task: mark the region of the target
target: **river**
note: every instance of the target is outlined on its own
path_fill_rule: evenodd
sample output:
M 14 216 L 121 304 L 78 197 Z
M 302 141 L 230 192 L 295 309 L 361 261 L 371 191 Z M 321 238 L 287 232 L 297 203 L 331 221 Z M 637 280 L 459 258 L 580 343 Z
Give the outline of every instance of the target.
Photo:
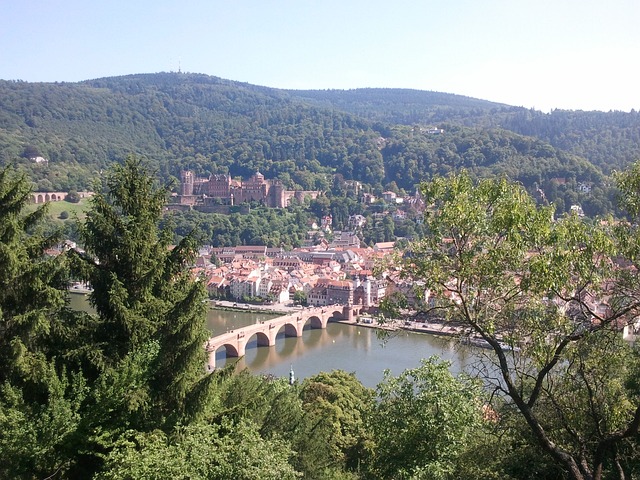
M 300 380 L 323 371 L 342 370 L 355 373 L 358 379 L 367 387 L 375 387 L 383 378 L 383 371 L 388 368 L 394 376 L 406 369 L 418 367 L 421 359 L 436 355 L 452 362 L 452 371 L 460 371 L 475 361 L 474 349 L 459 346 L 452 339 L 404 331 L 397 332 L 385 341 L 378 339 L 375 329 L 359 326 L 353 326 L 330 322 L 326 329 L 311 329 L 306 326 L 301 338 L 285 337 L 283 332 L 279 335 L 274 347 L 258 347 L 255 338 L 248 343 L 245 357 L 226 359 L 224 349 L 219 349 L 216 355 L 216 366 L 221 367 L 228 361 L 237 362 L 239 368 L 247 368 L 255 374 L 269 374 L 288 378 L 290 369 L 293 367 L 296 378 Z M 274 315 L 209 309 L 207 317 L 207 324 L 213 335 L 268 319 Z M 73 294 L 71 298 L 71 307 L 84 310 L 88 307 L 85 296 Z

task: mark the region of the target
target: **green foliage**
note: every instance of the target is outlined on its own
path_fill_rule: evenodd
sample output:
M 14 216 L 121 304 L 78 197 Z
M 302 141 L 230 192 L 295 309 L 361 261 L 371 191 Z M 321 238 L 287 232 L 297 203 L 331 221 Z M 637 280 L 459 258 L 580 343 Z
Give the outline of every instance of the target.
M 69 461 L 65 451 L 73 442 L 76 431 L 81 422 L 80 407 L 86 397 L 87 391 L 83 378 L 79 375 L 73 375 L 69 378 L 65 375 L 58 375 L 52 365 L 48 364 L 38 372 L 41 376 L 39 380 L 46 391 L 46 400 L 29 398 L 29 390 L 10 385 L 8 382 L 0 386 L 0 461 L 0 477 L 5 478 L 41 478 L 58 475 L 63 475 L 69 470 Z
M 146 434 L 136 432 L 129 432 L 125 434 L 107 458 L 104 471 L 95 477 L 100 480 L 186 478 L 208 480 L 213 479 L 226 480 L 231 478 L 241 480 L 286 480 L 300 477 L 288 463 L 288 457 L 291 453 L 285 442 L 274 440 L 263 440 L 253 424 L 243 421 L 235 424 L 225 421 L 220 425 L 194 423 L 178 430 L 170 437 L 157 430 Z
M 29 201 L 30 185 L 23 176 L 18 175 L 11 169 L 3 169 L 0 174 L 0 365 L 0 475 L 4 478 L 41 478 L 67 471 L 69 464 L 65 451 L 80 422 L 79 409 L 86 395 L 85 382 L 81 374 L 67 372 L 64 366 L 64 360 L 57 356 L 60 346 L 56 343 L 66 300 L 66 271 L 64 259 L 45 256 L 45 250 L 56 243 L 56 236 L 44 237 L 38 231 L 38 227 L 46 213 L 46 207 L 26 213 L 25 208 Z
M 504 105 L 458 95 L 405 89 L 369 89 L 314 91 L 288 91 L 293 95 L 323 106 L 334 106 L 363 118 L 377 122 L 376 126 L 395 124 L 414 126 L 419 125 L 444 127 L 443 123 L 488 128 L 501 128 L 529 137 L 536 138 L 558 149 L 587 159 L 607 175 L 614 169 L 625 169 L 629 164 L 630 159 L 640 158 L 640 142 L 638 126 L 640 119 L 640 112 L 634 111 L 629 112 L 613 111 L 608 112 L 556 110 L 546 113 L 534 110 Z M 389 137 L 389 133 L 381 129 L 382 136 Z
M 347 91 L 294 92 L 251 86 L 202 75 L 162 73 L 98 79 L 76 84 L 33 84 L 0 80 L 0 165 L 17 161 L 38 185 L 38 190 L 84 190 L 107 166 L 132 152 L 153 158 L 159 174 L 167 180 L 179 178 L 181 169 L 192 169 L 199 177 L 218 172 L 247 177 L 259 170 L 269 178 L 280 178 L 288 187 L 328 191 L 340 196 L 344 190 L 332 182 L 334 173 L 378 188 L 390 184 L 410 192 L 422 180 L 466 168 L 479 177 L 504 175 L 568 211 L 572 204 L 580 203 L 588 216 L 613 212 L 612 189 L 605 180 L 613 167 L 623 168 L 640 155 L 638 136 L 638 112 L 554 112 L 547 114 L 449 94 L 392 89 L 371 89 Z M 49 159 L 48 164 L 36 164 L 27 158 L 37 154 Z M 591 188 L 591 192 L 580 192 L 580 184 Z
M 640 163 L 636 162 L 627 170 L 620 172 L 616 172 L 615 178 L 617 183 L 617 185 L 621 192 L 619 199 L 621 205 L 632 218 L 637 219 L 640 215 Z
M 464 375 L 454 377 L 449 370 L 450 364 L 433 357 L 423 361 L 420 367 L 405 371 L 397 377 L 392 377 L 387 370 L 384 381 L 377 388 L 380 401 L 376 406 L 372 422 L 376 445 L 372 471 L 375 478 L 455 478 L 454 471 L 457 460 L 474 435 L 478 434 L 482 416 L 481 392 L 479 383 Z
M 107 371 L 152 341 L 158 342 L 159 349 L 154 361 L 150 395 L 152 399 L 154 421 L 165 419 L 172 422 L 195 415 L 202 396 L 206 394 L 210 380 L 202 380 L 205 353 L 202 347 L 207 335 L 205 328 L 205 291 L 202 283 L 194 280 L 187 268 L 197 253 L 195 237 L 188 235 L 175 247 L 170 248 L 171 233 L 168 229 L 160 234 L 158 228 L 167 193 L 165 189 L 157 188 L 140 160 L 131 157 L 121 166 L 116 166 L 106 178 L 107 191 L 96 193 L 91 202 L 92 206 L 80 231 L 87 253 L 74 255 L 78 275 L 94 287 L 89 299 L 100 321 L 92 335 L 95 350 L 92 354 L 93 367 L 97 373 Z
M 65 197 L 65 201 L 72 203 L 77 203 L 80 201 L 80 197 L 77 191 L 73 190 L 70 190 Z
M 46 206 L 29 213 L 23 212 L 29 201 L 30 186 L 25 177 L 17 174 L 13 169 L 2 169 L 0 175 L 0 361 L 3 366 L 0 372 L 0 383 L 7 380 L 40 384 L 39 369 L 46 368 L 47 342 L 53 316 L 66 304 L 63 290 L 66 285 L 66 273 L 64 261 L 48 258 L 44 251 L 56 244 L 57 235 L 45 237 L 37 233 L 28 236 L 27 230 L 36 230 L 46 213 Z
M 410 189 L 422 181 L 466 169 L 475 177 L 482 178 L 501 176 L 522 183 L 530 193 L 544 192 L 547 202 L 556 202 L 561 195 L 567 211 L 573 203 L 583 203 L 591 196 L 578 193 L 577 183 L 581 182 L 589 185 L 603 183 L 602 173 L 585 160 L 553 148 L 537 139 L 521 136 L 504 130 L 472 129 L 449 124 L 445 126 L 446 134 L 434 135 L 405 127 L 396 127 L 393 131 L 394 135 L 388 139 L 382 151 L 385 161 L 387 176 L 403 188 Z M 603 192 L 602 201 L 611 201 L 611 192 Z M 611 203 L 602 211 L 592 211 L 588 214 L 604 213 L 612 209 Z M 574 195 L 568 202 L 564 202 L 564 197 L 571 191 Z
M 623 386 L 638 362 L 615 334 L 612 341 L 610 327 L 629 321 L 637 315 L 639 305 L 636 300 L 637 280 L 624 269 L 613 267 L 612 259 L 629 238 L 623 227 L 616 234 L 604 224 L 588 224 L 573 214 L 554 221 L 551 209 L 538 207 L 520 186 L 501 180 L 473 181 L 467 172 L 447 178 L 438 178 L 421 188 L 429 208 L 424 220 L 429 236 L 410 244 L 408 255 L 398 261 L 406 277 L 421 281 L 425 291 L 438 300 L 438 312 L 489 343 L 495 356 L 478 368 L 511 409 L 523 416 L 537 444 L 574 478 L 589 478 L 592 472 L 611 468 L 625 458 L 612 445 L 622 448 L 636 435 L 640 410 L 637 392 Z M 609 368 L 598 359 L 621 359 Z
M 193 211 L 185 212 L 175 212 L 170 219 L 174 224 L 173 229 L 179 237 L 187 235 L 196 228 L 201 232 L 202 241 L 213 246 L 259 245 L 288 248 L 301 246 L 308 229 L 307 225 L 308 215 L 301 207 L 290 207 L 286 209 L 276 209 L 264 207 L 253 208 L 247 213 L 232 213 L 228 215 Z
M 374 403 L 373 391 L 364 387 L 354 375 L 340 370 L 327 373 L 321 373 L 305 380 L 301 387 L 300 395 L 305 413 L 305 434 L 301 438 L 302 444 L 298 446 L 298 452 L 306 452 L 302 460 L 305 465 L 305 471 L 315 472 L 316 477 L 324 470 L 347 471 L 359 471 L 361 460 L 365 457 L 372 446 L 372 440 L 367 427 L 366 422 Z
M 293 298 L 293 302 L 300 305 L 306 306 L 307 304 L 307 295 L 304 291 L 300 290 L 299 290 L 294 293 Z

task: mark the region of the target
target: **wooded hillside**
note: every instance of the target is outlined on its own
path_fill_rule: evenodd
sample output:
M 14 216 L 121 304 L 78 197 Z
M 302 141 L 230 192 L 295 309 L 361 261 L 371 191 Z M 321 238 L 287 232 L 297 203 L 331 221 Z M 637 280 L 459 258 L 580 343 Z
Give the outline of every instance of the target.
M 605 177 L 614 169 L 622 169 L 640 157 L 640 118 L 637 112 L 579 112 L 555 111 L 549 114 L 452 94 L 394 89 L 364 89 L 345 91 L 289 91 L 255 86 L 199 74 L 159 73 L 106 78 L 76 83 L 36 83 L 0 81 L 0 164 L 19 162 L 28 170 L 38 190 L 84 190 L 101 170 L 132 152 L 150 158 L 165 179 L 179 176 L 180 169 L 191 169 L 202 176 L 217 172 L 246 177 L 259 170 L 268 178 L 280 178 L 288 188 L 329 190 L 333 173 L 362 182 L 380 191 L 391 184 L 409 191 L 420 181 L 465 167 L 480 177 L 503 175 L 520 182 L 534 195 L 544 194 L 547 200 L 556 202 L 563 211 L 575 202 L 584 203 L 593 214 L 611 211 L 611 193 Z M 48 165 L 35 164 L 27 158 L 39 156 L 49 159 Z M 588 198 L 580 193 L 584 189 L 590 190 Z

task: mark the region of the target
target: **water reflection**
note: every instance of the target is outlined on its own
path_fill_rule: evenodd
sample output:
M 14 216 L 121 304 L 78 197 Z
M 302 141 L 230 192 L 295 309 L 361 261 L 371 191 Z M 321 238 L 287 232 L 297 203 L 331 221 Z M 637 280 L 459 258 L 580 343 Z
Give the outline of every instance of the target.
M 434 355 L 452 361 L 452 370 L 459 371 L 472 364 L 477 358 L 469 347 L 460 348 L 456 343 L 446 338 L 403 331 L 384 341 L 377 338 L 375 329 L 329 322 L 326 329 L 311 329 L 307 322 L 301 338 L 284 336 L 284 328 L 279 333 L 275 345 L 271 347 L 258 346 L 256 337 L 250 338 L 244 358 L 227 358 L 223 347 L 216 352 L 216 366 L 221 367 L 229 362 L 236 363 L 239 369 L 248 368 L 252 373 L 269 374 L 287 378 L 292 365 L 299 380 L 324 371 L 339 369 L 355 373 L 361 382 L 368 387 L 374 387 L 383 379 L 383 370 L 388 369 L 396 376 L 405 369 L 418 367 L 421 359 Z M 207 325 L 214 335 L 269 319 L 275 315 L 209 310 L 207 318 Z M 80 295 L 71 295 L 72 308 L 87 310 L 86 298 Z

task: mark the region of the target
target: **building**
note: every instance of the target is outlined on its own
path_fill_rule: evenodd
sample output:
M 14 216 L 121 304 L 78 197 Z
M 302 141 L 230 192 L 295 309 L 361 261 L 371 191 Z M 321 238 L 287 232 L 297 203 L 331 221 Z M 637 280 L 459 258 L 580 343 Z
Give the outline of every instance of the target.
M 317 198 L 320 193 L 319 191 L 294 191 L 286 190 L 281 181 L 266 179 L 260 172 L 256 172 L 253 176 L 246 180 L 233 180 L 230 175 L 220 174 L 213 174 L 206 178 L 196 178 L 192 171 L 182 171 L 181 176 L 181 186 L 180 193 L 176 198 L 176 203 L 181 205 L 202 206 L 214 205 L 222 203 L 228 205 L 237 205 L 247 202 L 257 202 L 273 208 L 283 208 L 289 205 L 292 198 L 302 203 L 306 197 L 313 199 Z

